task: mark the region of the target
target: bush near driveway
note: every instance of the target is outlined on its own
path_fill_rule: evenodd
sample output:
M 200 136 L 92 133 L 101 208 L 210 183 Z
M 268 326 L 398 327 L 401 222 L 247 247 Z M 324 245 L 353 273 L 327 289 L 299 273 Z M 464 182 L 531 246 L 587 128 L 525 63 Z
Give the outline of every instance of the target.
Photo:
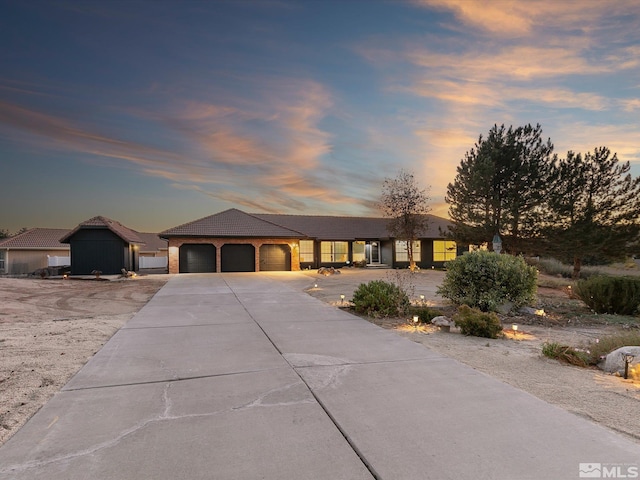
M 537 271 L 534 267 L 527 265 L 523 258 L 509 255 L 485 251 L 477 251 L 465 254 L 447 263 L 447 272 L 442 284 L 438 289 L 438 294 L 450 300 L 455 304 L 478 308 L 483 311 L 497 311 L 501 306 L 510 304 L 514 309 L 532 303 L 535 299 L 537 287 Z
M 406 313 L 410 305 L 410 301 L 406 292 L 398 285 L 380 280 L 374 280 L 364 284 L 360 284 L 354 293 L 352 301 L 356 312 L 366 314 L 372 316 L 400 316 Z
M 471 308 L 466 305 L 462 305 L 454 317 L 455 324 L 460 330 L 463 335 L 468 335 L 487 338 L 496 338 L 502 334 L 503 327 L 496 313 L 492 312 L 483 312 L 475 308 Z

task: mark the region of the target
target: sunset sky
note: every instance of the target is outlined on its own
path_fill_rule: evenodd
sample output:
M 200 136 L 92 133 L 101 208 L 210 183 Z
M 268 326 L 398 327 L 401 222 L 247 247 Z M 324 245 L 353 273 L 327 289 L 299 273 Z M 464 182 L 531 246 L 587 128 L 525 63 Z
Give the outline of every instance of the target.
M 640 2 L 635 0 L 523 1 L 424 0 L 408 1 L 343 0 L 185 1 L 0 0 L 0 228 L 14 232 L 23 227 L 71 228 L 96 215 L 107 216 L 139 231 L 159 231 L 233 207 L 249 212 L 379 216 L 375 207 L 384 177 L 394 177 L 401 168 L 414 172 L 420 184 L 430 188 L 432 212 L 447 217 L 446 185 L 454 179 L 457 165 L 481 134 L 486 134 L 494 124 L 519 125 L 540 123 L 561 157 L 569 150 L 585 152 L 603 144 L 631 163 L 634 176 L 640 175 Z

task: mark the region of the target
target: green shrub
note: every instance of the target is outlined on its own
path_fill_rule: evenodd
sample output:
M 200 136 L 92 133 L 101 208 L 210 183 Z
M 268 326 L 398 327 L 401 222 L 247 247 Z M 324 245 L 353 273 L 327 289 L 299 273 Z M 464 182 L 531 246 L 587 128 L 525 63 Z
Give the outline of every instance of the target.
M 475 308 L 471 308 L 466 305 L 462 305 L 454 317 L 455 325 L 460 328 L 462 334 L 467 335 L 489 338 L 496 338 L 502 334 L 502 325 L 497 315 L 493 312 L 483 312 Z
M 586 305 L 597 313 L 606 313 L 624 315 L 634 315 L 638 310 L 640 306 L 640 278 L 628 277 L 617 277 L 598 276 L 579 281 L 576 286 L 575 293 Z
M 407 311 L 410 305 L 409 297 L 405 291 L 395 284 L 379 280 L 374 280 L 364 284 L 360 284 L 354 293 L 352 301 L 357 312 L 366 314 L 372 316 L 397 316 L 404 315 Z
M 516 257 L 509 255 L 501 255 L 486 251 L 475 251 L 456 258 L 447 264 L 447 272 L 442 284 L 438 289 L 438 294 L 456 303 L 478 308 L 483 311 L 496 311 L 500 306 L 511 303 L 514 309 L 534 301 L 536 293 L 537 269 L 526 264 L 522 257 Z
M 554 342 L 549 343 L 544 343 L 542 347 L 542 352 L 546 357 L 574 365 L 584 367 L 588 365 L 588 352 L 578 350 L 572 347 Z
M 411 317 L 418 315 L 420 323 L 430 323 L 432 319 L 443 314 L 440 311 L 426 306 L 411 306 L 408 312 Z

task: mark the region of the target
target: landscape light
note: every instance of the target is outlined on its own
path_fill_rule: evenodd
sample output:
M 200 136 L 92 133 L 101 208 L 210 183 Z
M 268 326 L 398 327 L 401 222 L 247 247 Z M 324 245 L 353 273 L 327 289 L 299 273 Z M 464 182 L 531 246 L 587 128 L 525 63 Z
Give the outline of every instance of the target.
M 629 365 L 633 360 L 635 357 L 635 355 L 629 352 L 623 351 L 621 354 L 624 360 L 625 364 L 624 375 L 624 379 L 628 379 L 628 373 Z
M 414 325 L 415 323 L 416 325 L 419 321 L 419 317 L 418 315 L 414 315 L 413 318 Z
M 425 295 L 423 294 L 421 294 L 420 297 L 421 302 L 424 303 L 425 297 Z
M 512 330 L 514 331 L 514 335 L 517 335 L 518 327 L 517 323 L 512 325 Z
M 316 282 L 314 285 L 314 288 L 318 288 L 318 284 Z
M 344 303 L 345 297 L 345 295 L 343 294 L 340 295 L 341 301 L 343 303 Z

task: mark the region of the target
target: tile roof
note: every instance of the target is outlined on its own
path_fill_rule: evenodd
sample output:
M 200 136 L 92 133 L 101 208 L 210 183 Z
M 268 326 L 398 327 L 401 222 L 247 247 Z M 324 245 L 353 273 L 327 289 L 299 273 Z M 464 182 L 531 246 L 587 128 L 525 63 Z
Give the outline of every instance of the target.
M 388 220 L 383 218 L 363 217 L 350 217 L 328 216 L 270 214 L 269 214 L 255 214 L 256 217 L 290 228 L 294 228 L 312 238 L 323 240 L 344 240 L 367 239 L 389 239 L 387 228 Z
M 384 240 L 389 239 L 390 235 L 387 229 L 390 219 L 381 217 L 355 217 L 333 216 L 293 215 L 267 214 L 253 214 L 257 217 L 268 220 L 288 228 L 294 228 L 303 232 L 308 236 L 320 240 L 360 240 L 373 239 Z M 443 236 L 439 229 L 446 230 L 450 222 L 446 219 L 427 214 L 429 219 L 427 231 L 422 234 L 422 238 L 439 238 Z
M 148 252 L 162 250 L 168 248 L 168 244 L 167 240 L 160 238 L 157 233 L 146 233 L 136 232 L 139 237 L 144 241 L 144 245 L 140 247 L 140 251 L 144 252 Z
M 69 233 L 70 229 L 36 228 L 32 228 L 22 233 L 0 241 L 0 249 L 54 249 L 69 250 L 69 246 L 60 242 L 60 238 Z
M 389 239 L 387 228 L 389 222 L 388 218 L 364 217 L 318 216 L 310 215 L 256 214 L 249 214 L 237 209 L 230 209 L 162 232 L 158 235 L 164 238 L 175 236 L 218 237 L 258 237 L 289 238 L 312 238 L 322 240 L 346 240 Z M 441 238 L 440 228 L 445 231 L 450 222 L 443 218 L 429 215 L 429 227 L 422 238 Z
M 106 228 L 128 243 L 137 244 L 144 244 L 145 242 L 138 236 L 137 232 L 126 227 L 118 222 L 102 216 L 96 216 L 79 224 L 76 228 L 60 239 L 60 242 L 65 243 L 69 243 L 69 239 L 78 231 L 85 228 Z
M 296 238 L 307 237 L 303 233 L 276 224 L 272 222 L 233 208 L 228 210 L 206 217 L 163 231 L 159 235 L 164 238 L 171 236 L 220 237 L 260 237 L 283 238 Z

